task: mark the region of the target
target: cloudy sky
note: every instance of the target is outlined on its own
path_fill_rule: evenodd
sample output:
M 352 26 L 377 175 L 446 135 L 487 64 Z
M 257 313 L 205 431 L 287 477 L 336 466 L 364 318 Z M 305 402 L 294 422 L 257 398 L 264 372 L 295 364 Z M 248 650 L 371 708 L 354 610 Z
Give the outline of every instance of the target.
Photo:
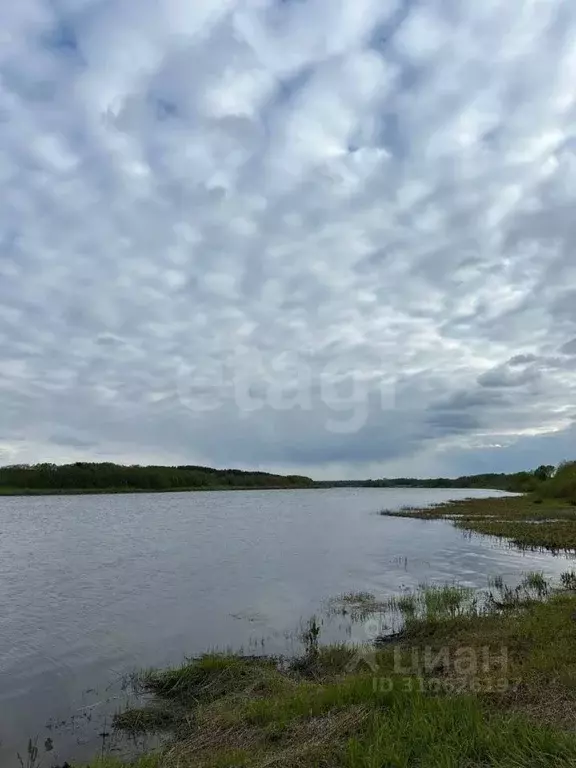
M 0 3 L 0 463 L 77 460 L 188 463 L 303 471 L 316 477 L 455 473 L 529 467 L 576 455 L 576 3 L 568 0 L 180 0 L 22 0 Z

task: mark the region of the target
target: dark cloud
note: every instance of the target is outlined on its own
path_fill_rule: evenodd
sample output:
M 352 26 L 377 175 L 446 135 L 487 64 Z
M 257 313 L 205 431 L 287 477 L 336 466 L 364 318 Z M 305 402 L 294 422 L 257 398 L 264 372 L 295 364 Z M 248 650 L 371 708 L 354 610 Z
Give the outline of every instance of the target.
M 530 367 L 520 368 L 519 363 L 513 363 L 495 367 L 478 377 L 478 382 L 482 387 L 503 388 L 517 388 L 538 381 L 541 377 L 541 373 L 538 369 Z
M 442 411 L 432 415 L 428 418 L 428 423 L 433 430 L 434 434 L 448 434 L 467 433 L 472 432 L 480 427 L 480 421 L 473 413 L 458 411 L 452 411 L 442 410 Z
M 474 390 L 456 392 L 434 403 L 434 409 L 441 412 L 446 411 L 462 411 L 478 409 L 481 410 L 488 407 L 496 405 L 509 406 L 511 401 L 502 393 L 494 390 L 478 389 Z
M 539 358 L 535 355 L 529 354 L 523 354 L 519 355 L 516 355 L 509 360 L 507 364 L 509 367 L 516 366 L 524 366 L 533 363 L 537 362 Z

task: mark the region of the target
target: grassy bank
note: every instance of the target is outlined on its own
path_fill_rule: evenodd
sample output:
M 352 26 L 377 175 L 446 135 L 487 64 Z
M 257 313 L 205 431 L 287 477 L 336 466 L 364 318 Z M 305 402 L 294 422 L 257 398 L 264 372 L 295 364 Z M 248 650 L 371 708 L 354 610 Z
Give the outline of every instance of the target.
M 399 517 L 415 517 L 427 520 L 443 519 L 452 521 L 457 527 L 467 531 L 509 539 L 514 546 L 525 548 L 543 548 L 553 551 L 576 551 L 576 505 L 570 500 L 548 498 L 532 495 L 484 499 L 465 499 L 428 508 L 396 511 L 383 511 L 382 514 Z
M 137 683 L 146 700 L 142 707 L 118 713 L 114 726 L 130 734 L 153 733 L 165 735 L 166 746 L 133 761 L 134 768 L 297 768 L 462 768 L 576 765 L 576 591 L 576 572 L 563 576 L 563 589 L 555 589 L 539 574 L 528 574 L 514 590 L 497 581 L 481 596 L 456 586 L 425 588 L 379 603 L 369 595 L 346 596 L 340 600 L 341 610 L 401 616 L 401 630 L 365 647 L 321 646 L 317 622 L 312 621 L 304 634 L 303 654 L 290 660 L 210 654 L 173 669 L 144 672 Z M 118 768 L 125 764 L 111 757 L 94 761 L 90 768 Z
M 429 520 L 443 519 L 450 520 L 458 527 L 468 532 L 495 536 L 510 540 L 511 545 L 522 548 L 542 548 L 556 552 L 576 551 L 576 462 L 564 462 L 550 477 L 539 484 L 536 490 L 529 494 L 487 499 L 466 499 L 421 509 L 412 509 L 397 511 L 382 510 L 382 515 L 413 517 Z

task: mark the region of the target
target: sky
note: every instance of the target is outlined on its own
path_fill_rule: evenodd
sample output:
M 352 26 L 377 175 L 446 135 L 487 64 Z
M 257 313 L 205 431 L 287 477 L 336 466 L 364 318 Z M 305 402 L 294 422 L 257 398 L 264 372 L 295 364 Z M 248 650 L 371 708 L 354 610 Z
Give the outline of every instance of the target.
M 0 464 L 80 460 L 192 464 L 302 472 L 317 478 L 450 474 L 521 469 L 576 457 L 576 4 L 567 0 L 150 0 L 22 0 L 0 3 Z

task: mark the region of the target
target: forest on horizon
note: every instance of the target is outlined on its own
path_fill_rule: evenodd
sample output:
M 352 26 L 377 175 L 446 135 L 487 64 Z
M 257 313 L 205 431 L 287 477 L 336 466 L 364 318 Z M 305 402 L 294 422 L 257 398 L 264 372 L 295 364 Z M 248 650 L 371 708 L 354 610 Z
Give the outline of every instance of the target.
M 51 492 L 156 491 L 184 490 L 294 488 L 361 487 L 483 488 L 517 492 L 532 492 L 554 477 L 557 471 L 553 465 L 543 465 L 534 470 L 514 473 L 488 473 L 450 478 L 385 478 L 354 481 L 345 480 L 317 481 L 303 475 L 283 475 L 266 472 L 235 469 L 219 469 L 194 465 L 160 466 L 123 465 L 107 462 L 76 462 L 71 464 L 42 463 L 33 465 L 20 464 L 0 467 L 0 493 Z M 568 463 L 563 466 L 574 466 Z

